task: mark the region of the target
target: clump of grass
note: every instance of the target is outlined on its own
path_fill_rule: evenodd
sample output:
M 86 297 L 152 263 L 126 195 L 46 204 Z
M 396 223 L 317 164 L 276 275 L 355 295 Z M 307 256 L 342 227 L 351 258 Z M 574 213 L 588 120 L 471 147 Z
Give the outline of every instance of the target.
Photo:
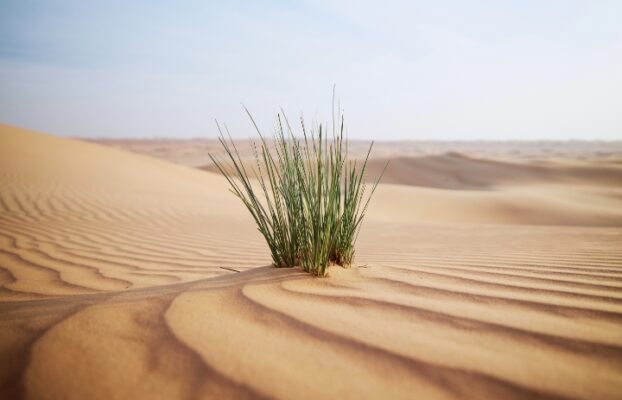
M 300 266 L 303 270 L 318 276 L 324 276 L 329 265 L 335 264 L 347 267 L 353 262 L 355 250 L 354 246 L 369 203 L 384 172 L 376 180 L 370 190 L 366 190 L 365 175 L 367 163 L 373 146 L 373 141 L 364 159 L 361 163 L 348 159 L 348 140 L 344 138 L 345 130 L 343 114 L 339 113 L 338 124 L 333 110 L 333 127 L 330 139 L 323 124 L 308 131 L 301 117 L 302 137 L 296 137 L 284 113 L 277 114 L 274 137 L 270 142 L 262 134 L 250 113 L 246 111 L 260 137 L 259 144 L 253 143 L 254 166 L 249 167 L 245 165 L 227 128 L 217 124 L 219 131 L 219 139 L 226 153 L 226 159 L 222 160 L 210 154 L 211 159 L 230 184 L 231 190 L 244 204 L 251 214 L 270 249 L 274 265 L 278 267 L 289 267 Z M 251 180 L 252 175 L 258 177 L 256 182 Z

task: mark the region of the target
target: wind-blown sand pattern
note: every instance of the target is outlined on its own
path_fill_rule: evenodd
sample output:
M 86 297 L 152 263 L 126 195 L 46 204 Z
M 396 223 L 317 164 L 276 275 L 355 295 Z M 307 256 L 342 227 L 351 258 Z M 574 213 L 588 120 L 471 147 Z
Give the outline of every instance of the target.
M 451 153 L 438 165 L 438 159 L 399 159 L 388 175 L 390 183 L 381 185 L 359 240 L 356 266 L 347 270 L 331 267 L 328 278 L 314 278 L 297 270 L 271 268 L 267 247 L 221 176 L 117 149 L 0 126 L 0 398 L 15 399 L 382 398 L 562 398 L 622 398 L 622 164 L 614 160 L 557 160 L 548 162 L 487 160 Z

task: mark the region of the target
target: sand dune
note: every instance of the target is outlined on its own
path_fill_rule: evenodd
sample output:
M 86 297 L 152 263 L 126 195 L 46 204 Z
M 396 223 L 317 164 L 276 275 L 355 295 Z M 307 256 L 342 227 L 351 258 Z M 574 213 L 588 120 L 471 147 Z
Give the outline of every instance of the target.
M 370 160 L 367 171 L 368 180 L 373 181 L 385 171 L 376 201 L 381 204 L 372 209 L 370 218 L 386 221 L 469 223 L 594 226 L 622 226 L 622 167 L 613 162 L 601 163 L 569 160 L 546 162 L 494 160 L 474 157 L 453 152 L 440 155 L 388 159 L 376 158 Z M 244 162 L 250 176 L 256 178 L 255 159 L 247 155 Z M 199 168 L 214 173 L 221 173 L 212 163 Z M 235 174 L 234 170 L 226 169 L 226 173 Z
M 0 398 L 64 399 L 291 398 L 621 398 L 622 380 L 622 194 L 615 162 L 566 161 L 522 162 L 449 154 L 431 159 L 399 159 L 393 165 L 388 184 L 381 185 L 360 238 L 356 266 L 350 269 L 331 268 L 328 279 L 313 278 L 297 270 L 271 268 L 267 248 L 221 176 L 104 146 L 50 136 L 7 126 L 0 126 Z M 447 163 L 459 165 L 460 175 L 448 175 Z
M 368 175 L 371 180 L 381 174 L 386 167 L 382 182 L 386 184 L 396 184 L 445 189 L 466 190 L 488 190 L 505 186 L 521 186 L 550 184 L 618 188 L 622 187 L 622 166 L 615 162 L 599 163 L 587 163 L 583 161 L 569 160 L 553 162 L 517 161 L 503 161 L 494 159 L 478 158 L 455 152 L 443 153 L 445 154 L 409 157 L 373 158 L 368 162 Z M 211 172 L 219 172 L 218 168 L 210 163 L 199 168 Z M 254 160 L 249 157 L 248 166 L 251 172 L 254 165 Z
M 509 160 L 514 161 L 549 162 L 553 160 L 563 160 L 578 163 L 585 161 L 589 163 L 620 164 L 622 160 L 622 141 L 485 141 L 378 141 L 374 143 L 372 158 L 388 158 L 392 159 L 450 155 L 455 153 L 477 158 Z M 178 164 L 195 167 L 205 166 L 211 163 L 208 153 L 225 154 L 217 139 L 203 138 L 193 139 L 90 139 L 89 141 L 161 159 Z M 370 142 L 352 139 L 349 143 L 349 154 L 360 159 L 367 153 Z M 251 156 L 253 153 L 250 140 L 236 140 L 238 148 L 243 156 Z
M 539 162 L 531 161 L 505 161 L 474 157 L 455 152 L 451 152 L 440 155 L 391 158 L 382 182 L 397 184 L 460 190 L 483 190 L 506 186 L 552 184 L 615 187 L 620 188 L 622 181 L 622 169 L 618 163 L 588 163 L 576 161 Z M 389 159 L 372 159 L 369 164 L 370 170 L 369 174 L 373 176 L 380 173 Z

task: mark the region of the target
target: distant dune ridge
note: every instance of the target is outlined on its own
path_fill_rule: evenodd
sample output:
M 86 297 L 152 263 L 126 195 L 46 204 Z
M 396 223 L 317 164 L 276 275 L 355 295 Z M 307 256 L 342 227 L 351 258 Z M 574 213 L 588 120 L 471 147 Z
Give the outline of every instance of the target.
M 505 161 L 472 157 L 456 152 L 449 152 L 443 154 L 408 157 L 374 158 L 369 161 L 367 174 L 371 177 L 380 175 L 388 161 L 389 165 L 381 182 L 387 184 L 395 184 L 458 190 L 485 190 L 503 186 L 555 184 L 564 184 L 588 186 L 620 187 L 622 182 L 622 168 L 616 163 L 591 165 L 584 162 L 556 162 L 548 163 Z M 209 164 L 199 168 L 212 172 L 219 172 L 215 165 Z M 253 168 L 254 160 L 249 156 L 248 167 Z
M 371 156 L 375 158 L 396 158 L 457 153 L 489 159 L 541 161 L 547 161 L 560 159 L 578 161 L 584 160 L 618 164 L 622 164 L 622 141 L 574 141 L 406 141 L 376 141 Z M 224 150 L 216 138 L 196 138 L 194 139 L 86 139 L 91 142 L 119 148 L 159 158 L 179 164 L 196 167 L 204 166 L 210 163 L 209 153 L 224 154 Z M 362 158 L 368 150 L 369 142 L 361 140 L 349 140 L 349 151 L 353 157 Z M 235 140 L 242 155 L 252 156 L 251 139 Z
M 355 266 L 346 270 L 332 266 L 328 278 L 316 279 L 297 270 L 271 268 L 269 252 L 242 205 L 230 194 L 223 176 L 114 148 L 0 125 L 0 399 L 63 399 L 310 398 L 556 398 L 617 399 L 622 395 L 622 165 L 614 154 L 600 154 L 590 150 L 563 155 L 537 151 L 516 155 L 509 149 L 477 154 L 473 149 L 420 153 L 381 147 L 369 173 L 373 175 L 385 159 L 392 158 L 384 183 L 380 186 L 360 236 Z M 173 158 L 164 145 L 160 158 Z

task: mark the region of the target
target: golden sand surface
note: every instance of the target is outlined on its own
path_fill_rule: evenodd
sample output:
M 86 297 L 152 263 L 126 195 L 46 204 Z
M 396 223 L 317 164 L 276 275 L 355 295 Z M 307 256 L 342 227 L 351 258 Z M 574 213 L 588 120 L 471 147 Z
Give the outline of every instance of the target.
M 617 399 L 622 398 L 622 163 L 603 157 L 553 157 L 549 159 L 487 158 L 459 153 L 392 157 L 386 153 L 372 163 L 372 173 L 383 166 L 382 158 L 394 158 L 385 183 L 380 186 L 362 230 L 355 265 L 349 269 L 331 267 L 328 278 L 314 278 L 296 269 L 270 268 L 269 252 L 242 205 L 228 191 L 226 180 L 220 175 L 97 144 L 52 136 L 4 125 L 0 127 L 0 399 L 127 399 L 290 398 L 314 399 L 407 398 L 435 399 L 456 398 L 514 399 L 553 398 Z

